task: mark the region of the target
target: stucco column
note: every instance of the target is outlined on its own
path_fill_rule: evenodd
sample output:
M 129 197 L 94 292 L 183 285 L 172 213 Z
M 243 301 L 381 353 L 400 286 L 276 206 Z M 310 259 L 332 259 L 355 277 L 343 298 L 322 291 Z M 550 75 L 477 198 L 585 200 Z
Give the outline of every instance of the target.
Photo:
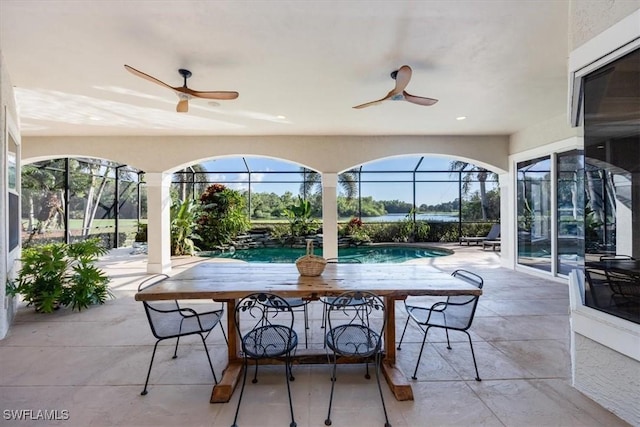
M 147 228 L 148 240 L 148 259 L 147 272 L 155 274 L 160 273 L 166 273 L 171 270 L 170 231 L 170 213 L 171 199 L 170 194 L 171 174 L 163 173 L 145 173 L 145 180 L 147 188 L 147 212 L 148 224 Z
M 515 255 L 517 252 L 517 236 L 515 232 L 516 204 L 516 196 L 513 184 L 513 179 L 509 173 L 499 174 L 500 202 L 500 219 L 501 247 L 501 263 L 503 267 L 514 269 L 516 264 Z
M 322 173 L 322 185 L 323 225 L 323 258 L 334 258 L 338 256 L 337 227 L 338 222 L 337 219 L 337 173 Z

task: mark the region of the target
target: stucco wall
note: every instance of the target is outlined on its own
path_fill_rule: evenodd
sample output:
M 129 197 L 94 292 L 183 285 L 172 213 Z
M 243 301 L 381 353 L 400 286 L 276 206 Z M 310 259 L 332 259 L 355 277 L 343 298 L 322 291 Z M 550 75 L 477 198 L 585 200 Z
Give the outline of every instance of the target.
M 637 401 L 640 394 L 640 363 L 592 340 L 576 333 L 574 337 L 575 353 L 575 369 L 574 386 L 583 393 L 610 410 L 621 418 L 636 426 L 640 426 L 640 406 Z
M 568 139 L 577 136 L 579 132 L 579 128 L 572 128 L 569 123 L 568 116 L 564 114 L 527 128 L 511 135 L 509 150 L 511 155 L 516 154 L 555 142 Z
M 214 136 L 146 137 L 88 137 L 24 137 L 22 154 L 23 162 L 28 163 L 44 158 L 74 156 L 91 156 L 120 162 L 147 172 L 171 172 L 201 160 L 222 156 L 254 155 L 271 157 L 291 161 L 321 172 L 337 173 L 365 163 L 391 156 L 410 155 L 439 155 L 468 160 L 499 173 L 508 171 L 508 136 L 273 136 L 251 137 Z
M 570 31 L 569 50 L 573 50 L 582 45 L 611 26 L 640 8 L 640 0 L 572 0 L 570 6 Z

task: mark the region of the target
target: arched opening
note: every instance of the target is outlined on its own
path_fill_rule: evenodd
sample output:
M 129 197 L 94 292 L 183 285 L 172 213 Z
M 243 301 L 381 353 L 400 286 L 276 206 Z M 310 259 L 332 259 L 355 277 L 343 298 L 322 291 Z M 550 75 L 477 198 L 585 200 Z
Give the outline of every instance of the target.
M 107 248 L 123 246 L 131 242 L 138 231 L 140 222 L 145 216 L 144 190 L 141 185 L 141 172 L 126 165 L 103 159 L 75 157 L 49 159 L 23 164 L 21 170 L 21 183 L 23 199 L 21 217 L 23 247 L 56 241 L 68 243 L 90 237 L 98 237 Z

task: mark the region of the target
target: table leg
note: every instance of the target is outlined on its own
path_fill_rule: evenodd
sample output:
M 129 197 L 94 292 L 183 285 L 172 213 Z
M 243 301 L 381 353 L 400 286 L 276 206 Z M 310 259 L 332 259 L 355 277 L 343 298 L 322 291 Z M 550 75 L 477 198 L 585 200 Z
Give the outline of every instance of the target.
M 228 364 L 219 383 L 213 387 L 210 403 L 224 403 L 229 401 L 238 382 L 241 374 L 243 365 L 242 360 L 239 356 L 239 350 L 240 350 L 237 331 L 234 319 L 236 300 L 227 300 L 227 327 L 228 349 Z
M 386 322 L 384 334 L 385 336 L 384 347 L 385 354 L 381 365 L 381 369 L 386 380 L 390 388 L 397 400 L 401 401 L 414 399 L 412 389 L 404 373 L 396 365 L 395 328 L 395 305 L 396 299 L 392 297 L 385 297 L 386 312 L 385 310 Z

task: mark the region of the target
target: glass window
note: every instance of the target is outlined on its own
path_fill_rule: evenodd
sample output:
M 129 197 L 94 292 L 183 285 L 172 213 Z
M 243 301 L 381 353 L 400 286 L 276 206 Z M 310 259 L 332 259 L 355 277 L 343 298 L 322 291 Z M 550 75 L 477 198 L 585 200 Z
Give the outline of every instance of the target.
M 584 174 L 583 155 L 581 151 L 576 150 L 558 154 L 557 159 L 557 268 L 558 274 L 567 275 L 574 269 L 581 267 L 584 261 L 584 223 L 583 180 Z
M 584 77 L 585 190 L 584 194 L 585 260 L 586 274 L 585 301 L 587 305 L 640 324 L 640 239 L 640 50 L 635 50 Z M 601 257 L 634 258 L 625 260 L 600 261 Z
M 551 271 L 552 262 L 551 255 L 551 205 L 550 156 L 540 158 L 518 163 L 517 168 L 517 208 L 518 230 L 518 263 L 530 267 L 547 271 Z

